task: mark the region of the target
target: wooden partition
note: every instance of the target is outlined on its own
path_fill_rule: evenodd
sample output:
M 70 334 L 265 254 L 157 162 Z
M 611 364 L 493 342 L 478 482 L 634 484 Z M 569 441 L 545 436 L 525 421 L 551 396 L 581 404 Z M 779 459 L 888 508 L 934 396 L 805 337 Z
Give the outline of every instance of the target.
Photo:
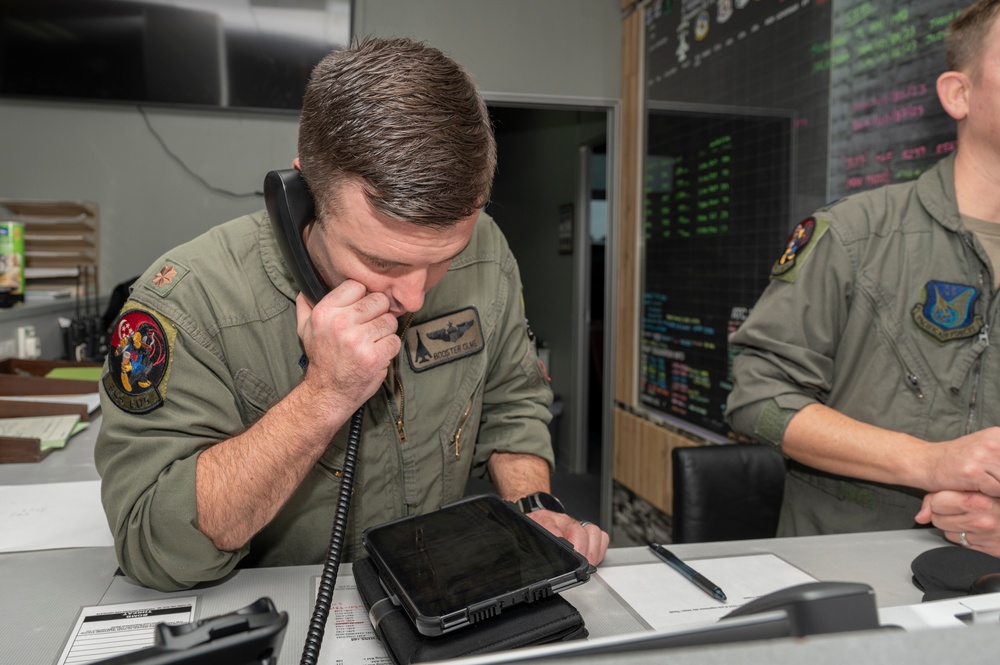
M 616 408 L 614 421 L 615 437 L 615 480 L 640 496 L 662 512 L 670 515 L 673 500 L 671 451 L 675 448 L 699 445 L 685 436 L 668 431 L 645 419 Z
M 618 200 L 617 283 L 615 322 L 616 330 L 613 433 L 614 457 L 614 481 L 624 486 L 659 510 L 670 515 L 672 502 L 671 451 L 674 447 L 699 445 L 698 441 L 667 429 L 636 413 L 638 296 L 641 286 L 639 279 L 641 216 L 644 99 L 642 94 L 644 53 L 644 2 L 622 0 L 622 116 L 620 150 L 620 196 Z

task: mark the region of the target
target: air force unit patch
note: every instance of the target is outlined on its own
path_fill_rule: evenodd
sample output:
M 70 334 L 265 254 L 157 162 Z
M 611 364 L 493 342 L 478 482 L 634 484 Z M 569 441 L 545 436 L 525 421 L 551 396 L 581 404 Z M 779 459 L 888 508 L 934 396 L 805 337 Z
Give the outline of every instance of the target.
M 830 227 L 830 221 L 824 215 L 807 218 L 797 225 L 788 238 L 782 256 L 772 265 L 770 278 L 788 282 L 796 282 L 797 274 L 822 237 Z
M 171 326 L 165 326 L 151 313 L 136 309 L 131 309 L 122 313 L 114 327 L 107 363 L 109 372 L 101 379 L 107 395 L 123 411 L 136 414 L 146 413 L 162 405 L 169 366 L 170 352 L 177 331 Z
M 971 286 L 931 280 L 927 282 L 923 290 L 924 301 L 915 305 L 912 310 L 912 317 L 918 327 L 939 342 L 970 337 L 979 333 L 983 326 L 982 318 L 975 314 L 975 305 L 980 291 Z
M 484 338 L 477 309 L 472 306 L 440 316 L 431 320 L 411 325 L 406 334 L 405 341 L 406 352 L 409 363 L 414 372 L 420 372 L 481 352 L 484 347 Z

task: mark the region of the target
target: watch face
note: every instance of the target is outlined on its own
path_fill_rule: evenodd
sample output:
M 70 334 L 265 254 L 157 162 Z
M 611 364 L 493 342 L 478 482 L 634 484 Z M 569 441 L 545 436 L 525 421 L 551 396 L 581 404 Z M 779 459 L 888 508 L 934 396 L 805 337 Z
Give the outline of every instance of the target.
M 545 509 L 561 513 L 565 513 L 565 509 L 559 500 L 547 493 L 539 492 L 524 498 L 526 508 L 525 512 L 531 512 L 538 510 Z

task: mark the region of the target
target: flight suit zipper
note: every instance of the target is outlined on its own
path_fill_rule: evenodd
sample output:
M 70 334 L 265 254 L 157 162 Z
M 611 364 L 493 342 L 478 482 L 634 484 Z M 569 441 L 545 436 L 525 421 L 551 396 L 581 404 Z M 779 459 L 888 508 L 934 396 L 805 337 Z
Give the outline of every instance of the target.
M 392 360 L 393 366 L 393 374 L 395 385 L 399 395 L 399 408 L 395 423 L 398 436 L 400 443 L 405 443 L 407 439 L 404 423 L 405 405 L 405 394 L 400 375 L 399 368 L 399 354 Z M 407 317 L 399 336 L 405 346 L 405 335 L 409 327 L 413 317 L 412 312 Z
M 924 394 L 920 385 L 919 377 L 911 370 L 898 345 L 895 336 L 885 329 L 885 325 L 881 325 L 882 330 L 885 334 L 884 336 L 890 348 L 896 357 L 898 362 L 904 373 L 904 382 L 909 389 L 920 400 L 924 399 Z M 871 295 L 866 294 L 867 298 L 870 303 L 873 310 L 878 311 L 878 304 Z
M 975 417 L 977 405 L 977 396 L 980 388 L 982 361 L 982 352 L 977 356 L 973 372 L 973 387 L 972 394 L 970 398 L 967 423 L 966 434 L 974 432 Z M 979 333 L 979 340 L 989 346 L 989 339 L 988 335 L 989 329 L 989 324 L 984 324 Z
M 470 398 L 459 421 L 457 429 L 452 440 L 456 459 L 460 459 L 460 452 L 461 438 L 465 424 L 471 412 L 473 404 L 473 399 Z
M 977 355 L 973 370 L 972 391 L 970 398 L 967 418 L 966 433 L 972 433 L 974 429 L 978 393 L 980 388 L 982 361 L 982 353 Z M 978 335 L 979 341 L 989 345 L 989 323 L 984 323 Z M 981 268 L 978 273 L 979 290 L 981 294 L 987 293 L 983 272 Z M 976 256 L 978 256 L 971 234 L 966 234 L 964 237 L 968 245 Z M 987 312 L 991 309 L 988 305 Z

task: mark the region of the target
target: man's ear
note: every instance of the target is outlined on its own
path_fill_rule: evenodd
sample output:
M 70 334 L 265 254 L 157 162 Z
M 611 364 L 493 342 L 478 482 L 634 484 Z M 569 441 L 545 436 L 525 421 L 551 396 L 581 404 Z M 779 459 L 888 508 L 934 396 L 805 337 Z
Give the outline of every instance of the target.
M 967 115 L 969 110 L 969 95 L 971 84 L 969 77 L 964 73 L 955 71 L 946 71 L 937 78 L 937 92 L 943 108 L 955 121 L 963 120 Z

